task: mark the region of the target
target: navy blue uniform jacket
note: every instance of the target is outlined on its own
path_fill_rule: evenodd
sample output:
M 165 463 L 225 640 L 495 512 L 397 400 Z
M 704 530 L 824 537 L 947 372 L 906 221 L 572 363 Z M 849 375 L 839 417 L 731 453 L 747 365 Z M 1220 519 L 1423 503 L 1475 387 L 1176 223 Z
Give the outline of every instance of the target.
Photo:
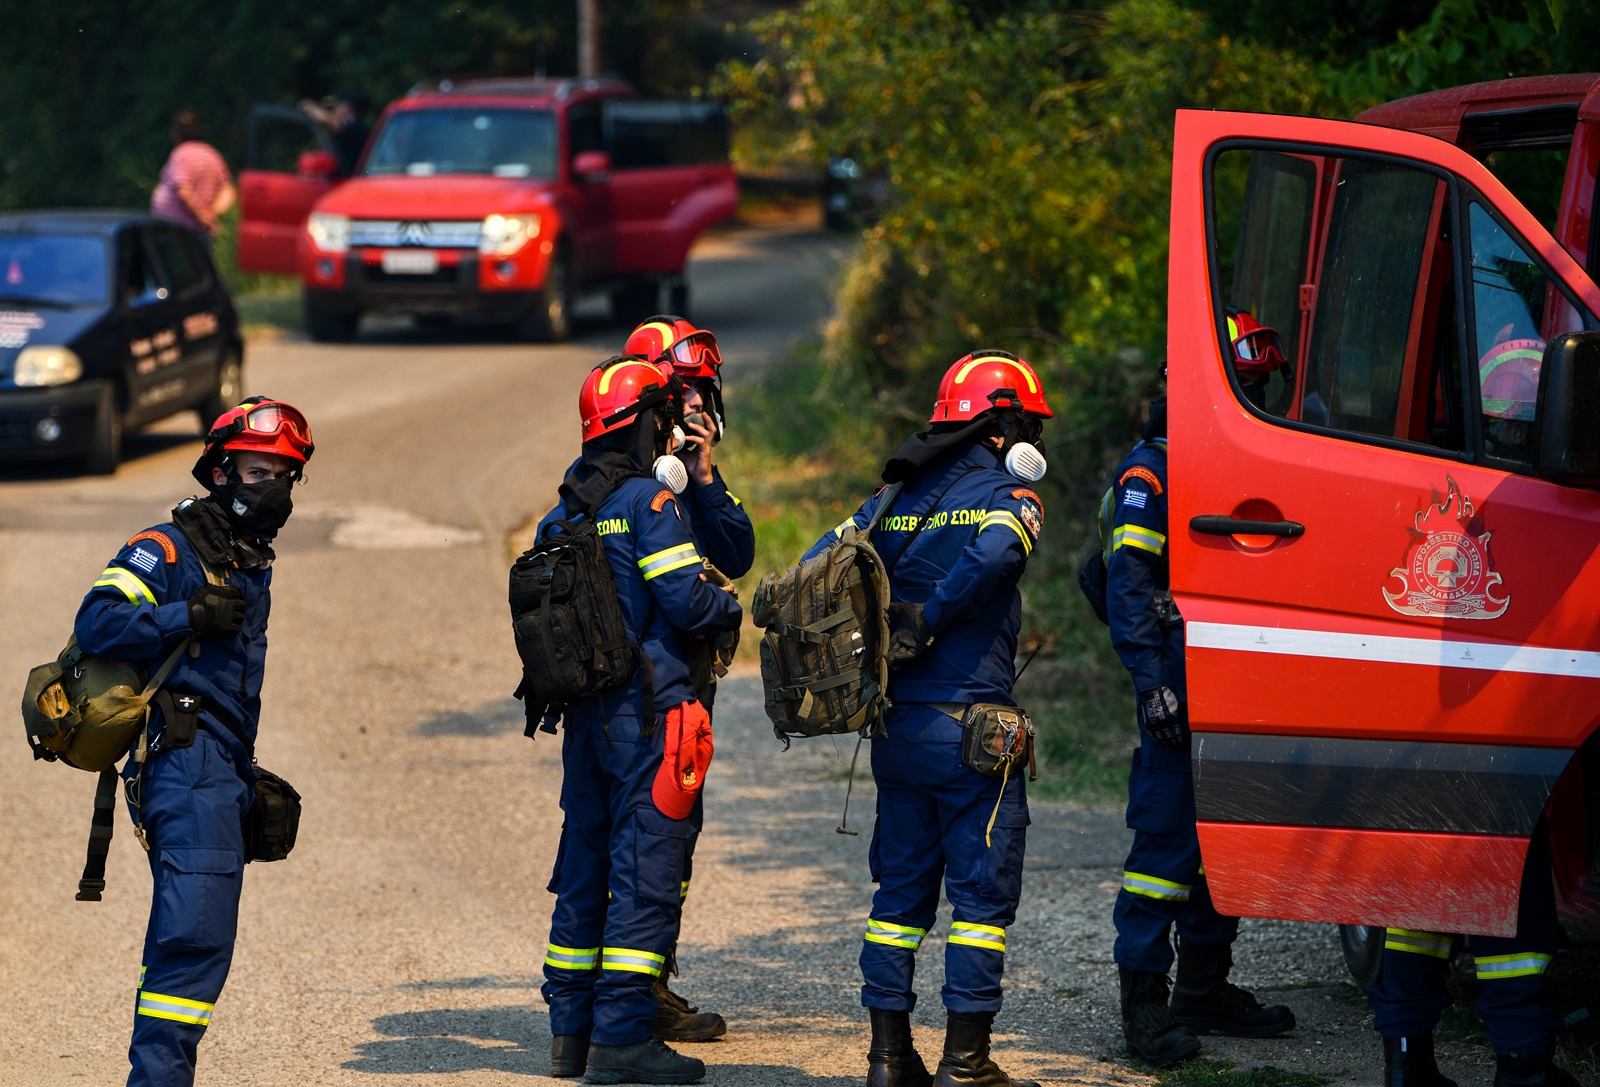
M 76 636 L 83 652 L 138 663 L 150 674 L 191 633 L 186 600 L 206 584 L 204 569 L 186 535 L 169 523 L 135 535 L 110 562 L 82 602 L 75 621 Z M 230 719 L 254 742 L 258 727 L 270 605 L 271 567 L 227 570 L 227 581 L 243 592 L 245 604 L 241 630 L 232 634 L 211 635 L 198 640 L 198 659 L 185 652 L 163 687 L 168 691 L 194 694 L 202 697 L 201 722 L 234 752 L 236 766 L 247 767 L 252 763 L 243 745 L 219 719 Z M 152 747 L 159 748 L 164 726 L 158 709 L 152 709 Z
M 695 698 L 685 658 L 685 637 L 712 634 L 739 626 L 743 612 L 736 598 L 704 581 L 702 557 L 676 496 L 653 478 L 633 477 L 622 482 L 596 510 L 596 523 L 612 570 L 629 636 L 642 644 L 652 666 L 656 713 Z M 567 707 L 570 715 L 582 717 L 642 716 L 642 689 L 638 677 L 632 684 L 608 695 Z M 560 502 L 540 521 L 539 534 L 553 521 L 582 519 L 583 513 L 570 517 Z
M 924 604 L 924 616 L 935 636 L 931 647 L 890 671 L 889 697 L 896 702 L 1012 703 L 1013 664 L 1021 620 L 1020 577 L 1042 530 L 1043 512 L 1038 494 L 1005 471 L 997 455 L 989 446 L 977 442 L 938 457 L 907 485 L 874 528 L 871 540 L 890 570 L 891 597 L 895 601 Z M 885 493 L 881 489 L 851 517 L 826 535 L 806 553 L 808 558 L 838 539 L 838 534 L 853 523 L 858 530 L 868 523 Z M 929 521 L 902 556 L 907 540 L 922 517 Z

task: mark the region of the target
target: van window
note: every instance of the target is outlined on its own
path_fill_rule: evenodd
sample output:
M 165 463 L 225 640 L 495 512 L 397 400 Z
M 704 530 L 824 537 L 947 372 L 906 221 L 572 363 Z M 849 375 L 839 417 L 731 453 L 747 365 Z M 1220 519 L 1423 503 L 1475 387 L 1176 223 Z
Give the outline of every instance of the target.
M 396 111 L 383 123 L 362 168 L 367 176 L 473 174 L 512 178 L 553 179 L 556 175 L 556 130 L 553 116 L 548 111 L 511 108 L 467 108 L 450 106 Z
M 1240 398 L 1269 415 L 1356 436 L 1419 443 L 1458 453 L 1466 448 L 1449 231 L 1449 186 L 1433 173 L 1388 160 L 1289 150 L 1226 150 L 1213 157 L 1212 214 L 1219 275 L 1217 301 L 1228 317 L 1217 331 Z M 1263 332 L 1239 336 L 1257 324 L 1267 326 Z
M 1487 456 L 1524 465 L 1530 460 L 1532 431 L 1536 418 L 1538 379 L 1545 344 L 1552 338 L 1570 332 L 1597 327 L 1593 316 L 1567 296 L 1530 255 L 1528 248 L 1476 198 L 1468 203 L 1468 225 L 1470 233 L 1470 297 L 1472 313 L 1473 356 L 1477 361 L 1479 410 L 1483 418 L 1484 449 Z
M 152 232 L 158 259 L 165 270 L 174 295 L 181 299 L 204 291 L 209 279 L 203 260 L 195 250 L 196 240 L 170 228 L 161 228 Z
M 167 298 L 167 289 L 141 231 L 135 227 L 129 227 L 118 233 L 119 274 L 121 281 L 122 296 L 130 305 L 137 306 L 152 304 Z

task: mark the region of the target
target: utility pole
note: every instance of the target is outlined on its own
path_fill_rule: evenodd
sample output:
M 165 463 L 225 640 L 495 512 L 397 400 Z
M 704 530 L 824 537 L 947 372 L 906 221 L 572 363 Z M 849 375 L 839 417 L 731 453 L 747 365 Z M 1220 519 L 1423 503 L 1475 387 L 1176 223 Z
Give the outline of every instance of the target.
M 599 0 L 577 0 L 578 46 L 578 74 L 580 78 L 591 78 L 597 76 L 600 70 L 600 52 L 599 48 L 600 28 Z

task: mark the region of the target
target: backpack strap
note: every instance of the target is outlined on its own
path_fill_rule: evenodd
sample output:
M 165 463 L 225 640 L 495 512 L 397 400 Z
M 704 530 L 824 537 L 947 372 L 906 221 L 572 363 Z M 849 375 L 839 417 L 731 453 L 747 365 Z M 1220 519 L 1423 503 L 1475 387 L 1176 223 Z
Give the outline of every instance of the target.
M 114 765 L 100 772 L 96 790 L 85 865 L 76 896 L 77 901 L 100 901 L 105 887 L 105 865 L 114 832 L 115 791 L 118 772 Z M 169 676 L 183 654 L 195 640 L 192 635 L 183 641 L 163 662 L 136 698 L 147 707 L 157 691 Z M 141 747 L 147 742 L 149 725 L 141 739 Z M 142 823 L 138 829 L 142 841 Z

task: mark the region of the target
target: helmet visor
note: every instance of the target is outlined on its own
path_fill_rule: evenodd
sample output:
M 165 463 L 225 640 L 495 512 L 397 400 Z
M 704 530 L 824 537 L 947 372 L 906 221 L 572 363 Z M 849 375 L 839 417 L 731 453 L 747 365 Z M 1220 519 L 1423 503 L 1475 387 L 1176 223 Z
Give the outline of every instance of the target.
M 286 434 L 292 441 L 302 445 L 310 445 L 312 440 L 308 422 L 298 410 L 286 404 L 278 403 L 268 403 L 251 408 L 244 416 L 242 430 L 256 434 L 269 435 Z
M 1285 364 L 1286 358 L 1281 339 L 1276 330 L 1266 327 L 1260 327 L 1238 337 L 1233 344 L 1238 359 L 1241 363 L 1256 364 L 1253 368 L 1262 369 L 1276 368 Z
M 717 373 L 723 360 L 714 335 L 709 332 L 697 332 L 673 344 L 667 353 L 675 370 L 695 376 L 710 376 Z

